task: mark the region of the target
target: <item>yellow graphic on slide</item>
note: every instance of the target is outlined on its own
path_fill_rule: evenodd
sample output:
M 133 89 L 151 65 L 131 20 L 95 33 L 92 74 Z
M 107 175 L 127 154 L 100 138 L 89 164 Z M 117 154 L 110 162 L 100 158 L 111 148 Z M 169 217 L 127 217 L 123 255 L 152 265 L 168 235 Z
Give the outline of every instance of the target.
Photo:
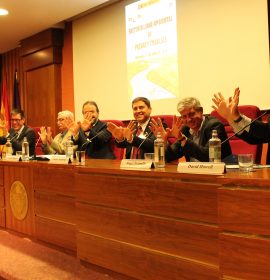
M 128 64 L 129 93 L 131 97 L 131 100 L 139 96 L 144 96 L 151 100 L 169 98 L 174 98 L 178 96 L 178 66 L 175 55 L 169 57 L 165 57 L 154 59 L 150 61 L 138 61 Z
M 126 6 L 126 48 L 127 52 L 128 86 L 129 94 L 131 100 L 139 96 L 144 96 L 151 100 L 174 98 L 178 97 L 178 51 L 176 21 L 176 0 L 160 0 L 156 1 L 152 0 L 140 0 Z

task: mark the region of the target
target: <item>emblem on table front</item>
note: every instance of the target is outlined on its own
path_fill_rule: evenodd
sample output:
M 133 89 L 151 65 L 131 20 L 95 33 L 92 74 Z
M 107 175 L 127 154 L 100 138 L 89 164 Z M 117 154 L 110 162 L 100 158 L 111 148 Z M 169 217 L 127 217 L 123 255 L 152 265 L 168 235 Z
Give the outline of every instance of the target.
M 10 204 L 12 212 L 15 218 L 19 220 L 23 220 L 26 217 L 28 209 L 28 199 L 26 190 L 23 184 L 19 181 L 14 181 L 10 189 Z

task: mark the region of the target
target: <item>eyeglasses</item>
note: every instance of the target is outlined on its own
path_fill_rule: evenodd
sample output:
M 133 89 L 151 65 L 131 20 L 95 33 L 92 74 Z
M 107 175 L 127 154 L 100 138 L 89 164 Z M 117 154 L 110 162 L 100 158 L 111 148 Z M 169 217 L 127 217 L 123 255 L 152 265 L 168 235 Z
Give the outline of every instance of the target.
M 181 115 L 181 117 L 184 121 L 185 120 L 188 118 L 193 118 L 195 116 L 196 112 L 197 111 L 194 111 L 187 114 L 183 115 Z
M 19 122 L 23 119 L 11 119 L 11 122 Z

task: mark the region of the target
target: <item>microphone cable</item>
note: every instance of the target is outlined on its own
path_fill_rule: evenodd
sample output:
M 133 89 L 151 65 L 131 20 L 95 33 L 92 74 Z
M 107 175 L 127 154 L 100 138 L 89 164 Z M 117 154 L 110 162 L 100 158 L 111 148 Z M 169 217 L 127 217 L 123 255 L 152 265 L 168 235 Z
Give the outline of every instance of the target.
M 244 129 L 250 126 L 250 125 L 261 118 L 268 113 L 269 113 L 269 110 L 266 110 L 265 112 L 260 115 L 256 118 L 254 119 L 249 123 L 227 138 L 222 142 L 220 143 L 223 144 L 235 136 L 240 132 L 244 130 L 246 130 Z

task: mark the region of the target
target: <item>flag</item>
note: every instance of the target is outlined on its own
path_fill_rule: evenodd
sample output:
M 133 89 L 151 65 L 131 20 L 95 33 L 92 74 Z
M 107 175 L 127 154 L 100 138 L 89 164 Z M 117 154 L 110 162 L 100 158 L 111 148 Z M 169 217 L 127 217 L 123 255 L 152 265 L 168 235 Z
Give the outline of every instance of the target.
M 21 109 L 20 99 L 19 94 L 19 86 L 17 76 L 17 71 L 15 71 L 14 82 L 14 86 L 13 101 L 13 107 L 11 108 Z
M 7 92 L 6 83 L 6 79 L 3 79 L 2 86 L 1 103 L 1 123 L 6 123 L 7 125 L 7 129 L 11 128 L 10 127 L 10 117 L 9 102 Z

